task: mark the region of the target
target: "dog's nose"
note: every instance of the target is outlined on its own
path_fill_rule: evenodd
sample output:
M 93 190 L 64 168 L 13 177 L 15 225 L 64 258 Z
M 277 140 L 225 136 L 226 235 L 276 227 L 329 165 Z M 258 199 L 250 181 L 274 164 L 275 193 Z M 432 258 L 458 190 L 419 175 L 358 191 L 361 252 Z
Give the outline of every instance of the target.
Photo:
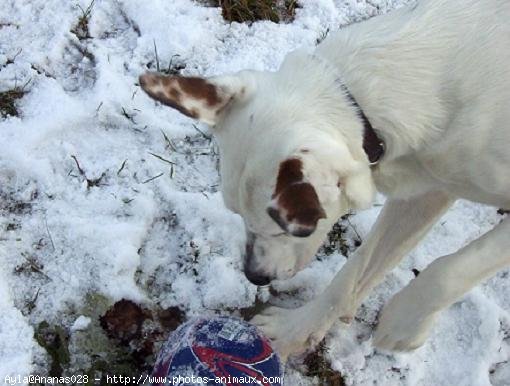
M 245 270 L 245 275 L 248 280 L 252 283 L 258 286 L 264 286 L 269 285 L 271 281 L 271 277 L 256 272 L 252 272 L 248 270 Z

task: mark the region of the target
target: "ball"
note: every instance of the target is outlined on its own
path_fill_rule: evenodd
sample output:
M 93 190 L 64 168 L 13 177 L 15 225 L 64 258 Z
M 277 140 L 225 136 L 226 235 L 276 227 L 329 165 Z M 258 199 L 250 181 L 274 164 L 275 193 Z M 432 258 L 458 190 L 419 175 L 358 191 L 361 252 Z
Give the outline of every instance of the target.
M 268 339 L 262 335 L 256 327 L 242 320 L 233 317 L 219 316 L 211 318 L 198 318 L 190 320 L 174 331 L 165 343 L 158 354 L 152 375 L 153 385 L 173 384 L 186 385 L 208 384 L 221 385 L 248 385 L 281 386 L 283 382 L 281 364 L 277 354 L 273 350 Z

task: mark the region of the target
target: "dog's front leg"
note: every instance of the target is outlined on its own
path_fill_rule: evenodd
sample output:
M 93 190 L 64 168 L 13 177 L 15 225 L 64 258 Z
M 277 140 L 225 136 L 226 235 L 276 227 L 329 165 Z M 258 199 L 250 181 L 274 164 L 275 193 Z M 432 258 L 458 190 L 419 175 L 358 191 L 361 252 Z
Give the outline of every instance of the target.
M 413 349 L 421 345 L 429 334 L 430 328 L 440 311 L 453 303 L 461 296 L 483 280 L 493 275 L 498 271 L 510 265 L 510 218 L 507 218 L 488 233 L 453 254 L 439 258 L 432 263 L 424 270 L 401 291 L 384 307 L 374 339 L 374 344 L 380 348 L 403 351 Z
M 314 300 L 297 309 L 289 310 L 273 307 L 252 319 L 272 340 L 276 349 L 284 359 L 290 354 L 303 351 L 321 341 L 334 322 L 339 319 L 347 324 L 351 321 L 359 305 L 370 290 L 380 282 L 389 271 L 417 244 L 453 201 L 451 197 L 442 192 L 432 192 L 406 200 L 388 200 L 369 235 L 362 245 L 337 274 L 325 291 Z

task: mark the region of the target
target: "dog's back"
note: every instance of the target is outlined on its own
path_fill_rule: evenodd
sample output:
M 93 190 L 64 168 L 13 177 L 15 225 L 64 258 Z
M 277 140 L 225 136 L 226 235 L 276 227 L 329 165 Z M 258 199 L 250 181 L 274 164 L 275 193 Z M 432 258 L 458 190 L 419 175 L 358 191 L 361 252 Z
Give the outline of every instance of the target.
M 442 6 L 435 10 L 431 10 L 431 15 L 442 29 L 436 33 L 452 36 L 444 46 L 443 64 L 440 68 L 440 97 L 447 112 L 446 116 L 448 120 L 438 140 L 433 142 L 428 148 L 422 162 L 432 173 L 448 183 L 449 190 L 455 192 L 460 196 L 476 201 L 496 205 L 510 205 L 510 174 L 504 171 L 510 169 L 510 153 L 508 149 L 510 139 L 510 2 L 499 0 L 478 1 L 474 0 L 462 1 L 429 0 L 423 2 L 425 6 Z
M 318 53 L 332 61 L 338 68 L 361 106 L 370 112 L 372 125 L 382 131 L 388 129 L 397 134 L 402 143 L 391 143 L 395 157 L 408 153 L 411 146 L 420 164 L 434 177 L 450 184 L 449 188 L 470 199 L 495 205 L 510 204 L 510 176 L 500 169 L 510 167 L 510 154 L 507 149 L 510 142 L 510 22 L 510 2 L 503 0 L 422 0 L 417 3 L 368 21 L 350 26 L 328 37 L 318 48 Z M 410 174 L 419 175 L 415 169 Z

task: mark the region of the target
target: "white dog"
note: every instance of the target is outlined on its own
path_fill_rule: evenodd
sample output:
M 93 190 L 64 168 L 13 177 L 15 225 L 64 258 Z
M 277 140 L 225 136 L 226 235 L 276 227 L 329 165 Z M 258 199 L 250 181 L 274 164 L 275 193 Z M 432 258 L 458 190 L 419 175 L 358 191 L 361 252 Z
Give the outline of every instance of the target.
M 273 341 L 283 358 L 319 342 L 337 319 L 349 324 L 362 300 L 419 241 L 458 197 L 510 209 L 510 2 L 506 0 L 423 0 L 390 13 L 343 29 L 327 37 L 312 54 L 301 52 L 290 54 L 277 72 L 248 71 L 208 79 L 147 74 L 140 77 L 140 85 L 151 97 L 211 126 L 220 146 L 222 190 L 226 205 L 244 218 L 247 232 L 246 277 L 259 286 L 274 280 L 291 277 L 311 260 L 334 222 L 351 208 L 358 209 L 371 205 L 376 188 L 389 198 L 368 237 L 320 296 L 296 310 L 272 308 L 253 319 Z M 384 307 L 373 342 L 380 348 L 407 351 L 422 345 L 437 314 L 483 280 L 510 264 L 510 218 L 506 218 L 492 231 L 453 254 L 437 259 Z

